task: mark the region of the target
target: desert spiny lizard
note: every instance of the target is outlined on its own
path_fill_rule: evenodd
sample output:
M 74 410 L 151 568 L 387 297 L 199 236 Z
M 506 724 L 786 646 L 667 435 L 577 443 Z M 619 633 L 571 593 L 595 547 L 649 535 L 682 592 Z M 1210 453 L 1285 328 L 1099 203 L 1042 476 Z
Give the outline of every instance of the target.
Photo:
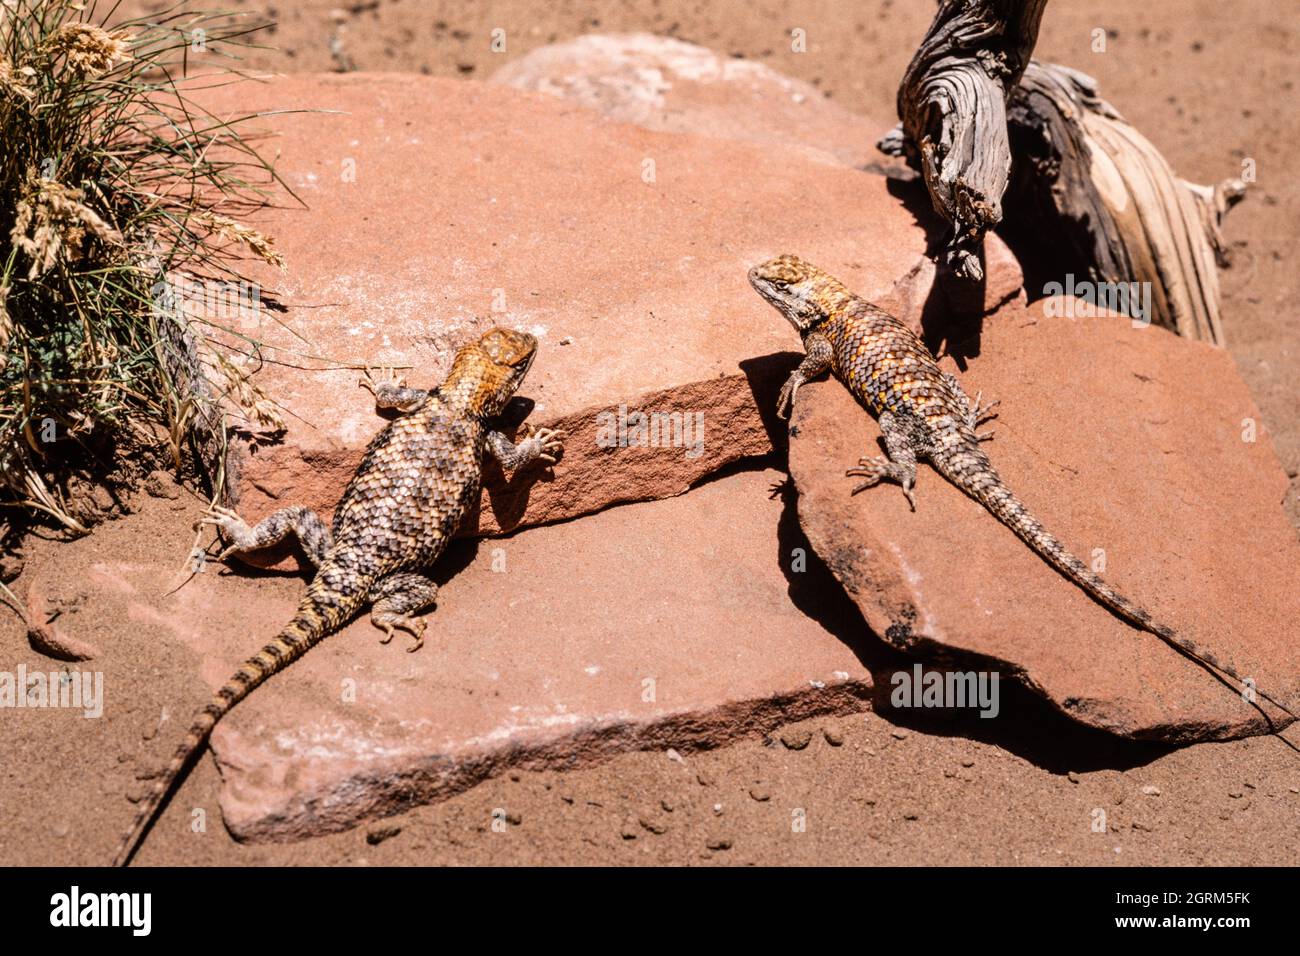
M 902 322 L 853 293 L 827 273 L 794 255 L 780 255 L 749 270 L 751 286 L 783 315 L 801 335 L 806 355 L 779 393 L 778 414 L 788 418 L 799 386 L 830 370 L 878 417 L 888 456 L 864 457 L 846 475 L 863 478 L 853 494 L 887 480 L 898 482 L 913 509 L 917 461 L 924 458 L 951 483 L 984 506 L 1042 558 L 1108 610 L 1134 626 L 1155 635 L 1186 656 L 1245 685 L 1237 670 L 1208 650 L 1153 620 L 1148 612 L 1115 591 L 1062 545 L 1006 486 L 980 446 L 990 435 L 977 435 L 976 430 L 997 403 L 984 406 L 970 400 L 954 376 L 941 370 L 920 338 Z M 1256 687 L 1255 693 L 1295 718 L 1290 709 Z
M 375 383 L 369 376 L 360 383 L 372 390 L 378 407 L 399 413 L 369 445 L 336 510 L 331 531 L 313 511 L 299 507 L 282 508 L 251 528 L 233 511 L 215 506 L 202 521 L 217 526 L 231 543 L 220 557 L 261 550 L 294 536 L 317 570 L 293 619 L 262 650 L 246 661 L 199 714 L 160 778 L 152 786 L 117 851 L 114 865 L 126 865 L 185 766 L 204 744 L 216 723 L 250 692 L 342 626 L 368 602 L 373 623 L 385 631 L 385 643 L 400 628 L 416 638 L 412 651 L 421 647 L 426 622 L 412 616 L 433 605 L 438 587 L 426 572 L 446 548 L 464 515 L 478 500 L 484 452 L 489 452 L 510 472 L 536 460 L 552 465 L 562 450 L 562 432 L 541 428 L 516 445 L 493 425 L 522 382 L 536 355 L 537 340 L 530 334 L 497 327 L 458 350 L 447 378 L 433 391 L 405 387 L 402 382 Z

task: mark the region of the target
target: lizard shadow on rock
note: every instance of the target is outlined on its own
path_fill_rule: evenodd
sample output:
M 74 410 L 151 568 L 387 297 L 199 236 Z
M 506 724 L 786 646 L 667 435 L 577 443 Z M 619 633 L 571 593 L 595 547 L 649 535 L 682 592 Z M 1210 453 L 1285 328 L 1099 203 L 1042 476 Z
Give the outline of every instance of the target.
M 488 505 L 499 528 L 506 532 L 514 530 L 526 512 L 533 487 L 538 483 L 549 483 L 556 479 L 548 466 L 534 462 L 511 476 L 506 476 L 499 462 L 489 457 L 483 465 L 483 488 L 487 495 Z M 480 506 L 473 506 L 462 523 L 462 528 L 475 528 L 479 522 Z M 558 461 L 564 460 L 560 454 Z
M 785 468 L 785 460 L 788 455 L 788 423 L 777 414 L 777 405 L 780 392 L 785 382 L 803 359 L 803 352 L 784 351 L 741 360 L 738 364 L 745 375 L 764 428 L 773 450 L 782 459 L 776 467 Z
M 814 620 L 848 647 L 873 676 L 909 665 L 910 658 L 879 639 L 870 629 L 856 606 L 827 566 L 812 548 L 799 523 L 797 513 L 797 493 L 792 479 L 788 477 L 771 489 L 771 497 L 780 497 L 784 506 L 777 527 L 777 560 L 787 581 L 787 592 L 796 609 Z M 776 467 L 785 467 L 785 461 L 775 462 Z
M 786 471 L 789 443 L 788 422 L 777 414 L 777 405 L 781 388 L 791 372 L 797 367 L 803 357 L 801 353 L 781 352 L 743 360 L 739 364 L 746 375 L 765 430 L 772 445 L 774 455 L 780 456 L 774 467 Z M 877 442 L 883 454 L 887 449 L 883 435 L 878 435 Z M 874 416 L 859 399 L 858 403 L 865 415 Z
M 920 321 L 924 343 L 934 356 L 950 355 L 963 373 L 967 369 L 967 359 L 979 356 L 983 322 L 986 278 L 975 282 L 958 279 L 944 261 L 943 250 L 952 228 L 933 208 L 928 192 L 920 178 L 910 182 L 892 177 L 887 179 L 886 190 L 902 204 L 925 233 L 927 256 L 936 262 L 936 276 L 921 309 Z M 988 272 L 982 247 L 979 254 L 981 267 Z
M 477 537 L 467 539 L 453 540 L 447 545 L 446 549 L 428 572 L 429 576 L 441 587 L 472 564 L 484 539 Z

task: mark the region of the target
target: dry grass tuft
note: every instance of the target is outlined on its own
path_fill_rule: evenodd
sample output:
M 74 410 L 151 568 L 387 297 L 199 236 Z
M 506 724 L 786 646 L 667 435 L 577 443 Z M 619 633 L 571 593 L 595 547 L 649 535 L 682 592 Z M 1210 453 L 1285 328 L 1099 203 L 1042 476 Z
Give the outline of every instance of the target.
M 213 363 L 193 352 L 178 355 L 178 344 L 218 340 L 255 346 L 246 329 L 225 329 L 211 316 L 189 317 L 159 295 L 179 278 L 187 284 L 246 284 L 241 263 L 252 257 L 284 267 L 272 239 L 247 224 L 248 216 L 288 192 L 253 146 L 247 124 L 256 117 L 222 118 L 208 113 L 190 97 L 199 89 L 239 80 L 238 53 L 254 30 L 239 16 L 191 12 L 183 2 L 142 19 L 95 23 L 93 8 L 66 0 L 0 0 L 0 505 L 39 513 L 78 533 L 88 526 L 74 498 L 155 435 L 188 443 L 196 420 L 224 426 L 218 404 L 227 397 L 260 427 L 276 427 L 278 412 L 238 366 L 222 355 Z M 206 398 L 190 379 L 207 363 L 226 394 Z

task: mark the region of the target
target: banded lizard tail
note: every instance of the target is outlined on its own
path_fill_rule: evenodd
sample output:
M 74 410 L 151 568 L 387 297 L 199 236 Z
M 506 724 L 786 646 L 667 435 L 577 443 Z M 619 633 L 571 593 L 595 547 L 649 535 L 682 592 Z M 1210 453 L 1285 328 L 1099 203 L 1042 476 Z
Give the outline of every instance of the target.
M 782 255 L 752 268 L 748 275 L 752 287 L 784 316 L 801 335 L 806 355 L 779 392 L 778 415 L 788 417 L 800 385 L 831 370 L 878 419 L 888 455 L 863 458 L 847 474 L 865 479 L 851 490 L 853 495 L 886 479 L 900 484 L 913 510 L 917 460 L 925 459 L 952 484 L 985 507 L 1044 560 L 1100 604 L 1135 627 L 1157 636 L 1181 653 L 1245 685 L 1236 669 L 1193 641 L 1154 621 L 1148 612 L 1115 591 L 1061 544 L 1005 485 L 980 445 L 992 434 L 978 435 L 975 430 L 990 417 L 996 401 L 986 406 L 969 399 L 954 376 L 941 370 L 920 338 L 902 322 L 853 293 L 827 273 L 794 255 Z M 1257 687 L 1254 692 L 1294 718 L 1296 714 Z
M 336 510 L 332 530 L 307 508 L 282 508 L 250 529 L 233 511 L 214 507 L 202 521 L 217 526 L 231 543 L 219 559 L 265 548 L 295 536 L 317 570 L 292 620 L 262 650 L 248 659 L 198 715 L 167 767 L 142 802 L 132 826 L 122 838 L 113 865 L 126 865 L 189 760 L 198 752 L 219 720 L 249 693 L 343 625 L 369 601 L 372 621 L 390 640 L 397 629 L 415 637 L 411 652 L 421 647 L 426 623 L 412 616 L 433 605 L 438 587 L 426 572 L 446 548 L 465 513 L 478 499 L 485 449 L 511 472 L 535 460 L 553 465 L 562 449 L 562 433 L 543 427 L 516 445 L 492 426 L 522 382 L 536 355 L 537 341 L 530 334 L 496 327 L 458 351 L 443 384 L 429 391 L 405 387 L 404 382 L 375 382 L 369 375 L 359 383 L 373 391 L 377 407 L 399 413 L 369 445 Z

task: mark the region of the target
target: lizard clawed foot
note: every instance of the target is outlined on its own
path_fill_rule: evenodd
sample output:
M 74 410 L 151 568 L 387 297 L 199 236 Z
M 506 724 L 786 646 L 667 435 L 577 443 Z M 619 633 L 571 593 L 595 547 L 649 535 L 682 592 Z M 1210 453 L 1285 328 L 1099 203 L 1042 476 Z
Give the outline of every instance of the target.
M 850 494 L 854 495 L 878 484 L 883 480 L 889 479 L 898 482 L 913 512 L 917 509 L 912 489 L 915 481 L 914 475 L 909 474 L 901 467 L 882 456 L 860 458 L 858 467 L 846 470 L 846 476 L 862 477 L 866 479 L 851 490 Z
M 791 375 L 782 388 L 779 394 L 777 404 L 777 417 L 788 420 L 791 416 L 794 402 L 798 389 L 803 382 L 797 373 Z
M 251 529 L 234 510 L 213 504 L 204 514 L 197 523 L 197 527 L 211 525 L 216 527 L 234 543 L 224 549 L 218 556 L 216 560 L 223 561 L 234 552 L 239 550 L 239 541 L 251 533 Z
M 358 386 L 365 388 L 378 398 L 378 389 L 384 386 L 391 386 L 395 388 L 405 388 L 405 379 L 396 375 L 396 370 L 389 366 L 379 366 L 374 368 L 380 375 L 383 380 L 377 380 L 370 367 L 365 367 L 362 377 L 358 379 Z
M 404 630 L 411 634 L 415 640 L 413 646 L 407 648 L 408 653 L 416 652 L 424 646 L 424 634 L 428 624 L 424 620 L 393 614 L 384 616 L 384 620 L 376 622 L 385 631 L 385 636 L 379 639 L 381 644 L 390 644 L 396 630 Z
M 969 420 L 973 431 L 979 425 L 998 416 L 992 410 L 1000 404 L 1000 400 L 995 400 L 987 405 L 981 405 L 982 390 L 976 396 Z
M 533 430 L 531 425 L 525 425 L 529 432 L 526 442 L 532 443 L 537 450 L 535 458 L 547 465 L 554 465 L 563 451 L 563 440 L 565 433 L 561 430 L 542 427 Z

